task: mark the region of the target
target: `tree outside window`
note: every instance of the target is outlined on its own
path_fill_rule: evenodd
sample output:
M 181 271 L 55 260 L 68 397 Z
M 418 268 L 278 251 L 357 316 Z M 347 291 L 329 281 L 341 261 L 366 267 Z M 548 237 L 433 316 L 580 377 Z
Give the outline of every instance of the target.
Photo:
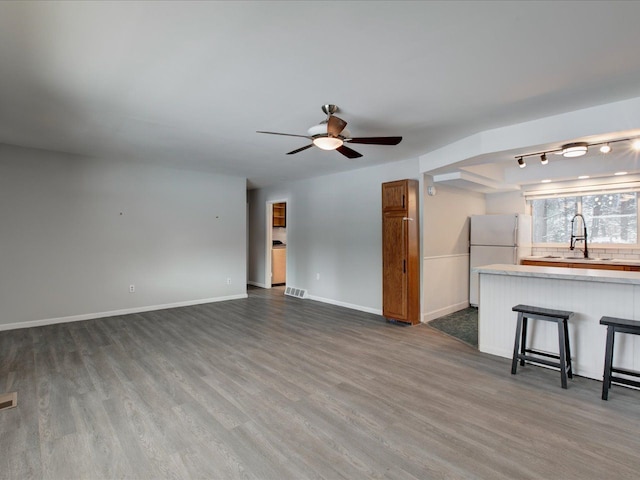
M 606 194 L 582 196 L 582 211 L 587 221 L 589 238 L 592 243 L 606 243 L 633 244 L 637 243 L 637 198 L 636 193 L 604 193 Z
M 532 200 L 533 234 L 533 243 L 568 243 L 570 239 L 571 220 L 577 211 L 577 197 L 562 197 L 560 198 L 555 198 Z
M 638 220 L 637 195 L 634 191 L 621 193 L 604 193 L 600 194 L 532 200 L 533 232 L 533 243 L 566 243 L 570 242 L 571 220 L 576 213 L 582 213 L 586 221 L 590 243 L 603 244 L 637 244 Z

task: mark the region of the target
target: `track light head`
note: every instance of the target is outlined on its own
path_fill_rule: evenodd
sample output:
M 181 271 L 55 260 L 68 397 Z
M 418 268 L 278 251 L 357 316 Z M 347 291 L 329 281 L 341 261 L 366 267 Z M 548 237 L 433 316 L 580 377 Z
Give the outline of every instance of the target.
M 526 163 L 523 157 L 519 157 L 517 160 L 519 167 L 522 168 L 526 167 Z
M 548 164 L 548 157 L 547 159 L 546 153 L 543 153 L 540 158 L 541 158 L 541 164 L 544 165 Z

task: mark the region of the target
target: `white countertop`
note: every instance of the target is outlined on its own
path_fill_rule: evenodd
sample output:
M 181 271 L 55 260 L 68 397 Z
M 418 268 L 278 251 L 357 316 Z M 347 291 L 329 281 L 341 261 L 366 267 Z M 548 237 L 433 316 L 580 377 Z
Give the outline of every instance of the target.
M 548 262 L 569 263 L 586 263 L 609 264 L 636 265 L 640 265 L 640 260 L 626 259 L 608 257 L 583 259 L 576 254 L 576 258 L 572 257 L 566 257 L 547 255 L 545 256 L 531 256 L 523 257 L 523 260 L 532 260 Z
M 568 323 L 574 372 L 579 375 L 602 381 L 606 336 L 606 328 L 598 322 L 604 316 L 634 319 L 640 318 L 640 272 L 617 270 L 496 264 L 478 267 L 480 282 L 478 333 L 479 351 L 512 359 L 517 317 L 512 310 L 513 305 L 523 304 L 575 312 Z M 530 348 L 546 352 L 557 352 L 558 344 L 557 326 L 550 322 L 535 322 L 535 333 L 529 337 Z M 640 343 L 631 338 L 617 342 L 616 348 L 616 363 L 619 368 L 640 371 Z
M 481 274 L 507 275 L 514 276 L 542 278 L 550 278 L 564 280 L 575 280 L 591 282 L 631 284 L 634 285 L 640 285 L 640 272 L 636 272 L 615 270 L 593 269 L 577 268 L 555 267 L 549 267 L 522 265 L 494 264 L 472 269 Z

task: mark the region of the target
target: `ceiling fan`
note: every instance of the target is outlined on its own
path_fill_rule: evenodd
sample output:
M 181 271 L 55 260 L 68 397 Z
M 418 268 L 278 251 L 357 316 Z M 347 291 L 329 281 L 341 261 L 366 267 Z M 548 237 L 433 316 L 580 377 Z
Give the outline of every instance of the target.
M 402 141 L 402 136 L 376 137 L 358 137 L 352 138 L 350 132 L 345 128 L 348 123 L 333 114 L 339 110 L 336 105 L 328 104 L 322 105 L 322 111 L 327 115 L 327 119 L 308 129 L 308 135 L 301 135 L 262 131 L 256 133 L 300 137 L 309 139 L 312 143 L 287 153 L 289 155 L 298 153 L 312 147 L 314 145 L 324 150 L 336 150 L 345 156 L 351 159 L 361 157 L 363 155 L 343 144 L 347 143 L 381 145 L 397 145 Z

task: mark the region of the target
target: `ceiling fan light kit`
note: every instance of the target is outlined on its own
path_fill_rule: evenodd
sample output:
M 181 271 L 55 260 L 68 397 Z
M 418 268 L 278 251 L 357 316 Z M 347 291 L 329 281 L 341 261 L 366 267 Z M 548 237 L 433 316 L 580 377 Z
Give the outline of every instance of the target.
M 289 134 L 283 133 L 263 131 L 258 131 L 257 133 L 271 134 L 276 135 L 300 137 L 312 140 L 310 144 L 287 153 L 289 155 L 298 153 L 314 146 L 324 150 L 336 150 L 343 155 L 349 158 L 357 158 L 363 155 L 344 145 L 345 142 L 375 145 L 396 145 L 400 143 L 403 138 L 399 136 L 391 137 L 362 137 L 352 138 L 350 133 L 346 128 L 348 123 L 333 114 L 338 111 L 338 106 L 331 104 L 326 104 L 321 107 L 323 112 L 327 115 L 327 119 L 309 128 L 306 135 Z
M 330 150 L 335 150 L 343 145 L 343 140 L 337 137 L 321 136 L 313 139 L 313 144 L 321 149 L 329 151 Z

